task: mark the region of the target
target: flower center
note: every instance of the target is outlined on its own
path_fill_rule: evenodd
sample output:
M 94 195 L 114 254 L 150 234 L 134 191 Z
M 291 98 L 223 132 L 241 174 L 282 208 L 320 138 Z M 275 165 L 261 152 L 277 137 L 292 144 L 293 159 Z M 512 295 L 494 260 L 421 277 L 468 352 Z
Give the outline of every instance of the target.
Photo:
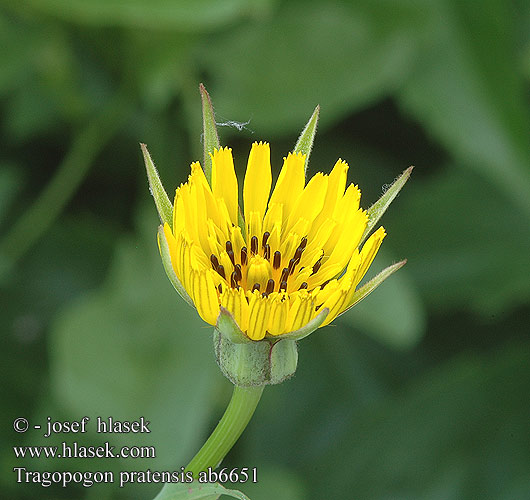
M 234 251 L 235 245 L 230 241 L 226 241 L 225 250 L 218 256 L 211 253 L 210 260 L 212 267 L 226 282 L 232 288 L 237 289 L 241 287 L 252 292 L 256 290 L 261 291 L 263 296 L 268 296 L 271 292 L 288 291 L 294 291 L 288 287 L 294 282 L 294 276 L 303 268 L 299 268 L 300 261 L 308 242 L 307 238 L 303 237 L 291 258 L 283 256 L 280 250 L 275 250 L 271 257 L 271 248 L 269 242 L 270 232 L 265 232 L 261 239 L 254 235 L 250 239 L 250 251 L 246 246 L 242 246 L 240 251 Z M 316 273 L 320 266 L 320 260 L 313 266 L 312 274 Z M 304 280 L 298 289 L 308 289 L 308 284 Z

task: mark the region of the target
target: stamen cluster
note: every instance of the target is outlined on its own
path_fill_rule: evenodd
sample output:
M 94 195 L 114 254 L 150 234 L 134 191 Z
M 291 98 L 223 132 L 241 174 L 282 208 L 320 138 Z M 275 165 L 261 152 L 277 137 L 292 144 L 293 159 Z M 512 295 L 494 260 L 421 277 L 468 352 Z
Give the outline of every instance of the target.
M 210 260 L 213 270 L 217 272 L 219 276 L 228 282 L 231 288 L 238 290 L 242 287 L 253 291 L 262 291 L 262 297 L 266 297 L 273 292 L 287 292 L 289 277 L 293 275 L 300 261 L 307 244 L 307 236 L 302 238 L 292 257 L 288 261 L 287 267 L 282 267 L 282 263 L 286 264 L 288 259 L 283 259 L 280 250 L 275 251 L 271 260 L 271 250 L 268 241 L 270 234 L 267 230 L 262 236 L 260 246 L 258 236 L 252 236 L 250 242 L 250 253 L 244 245 L 240 251 L 236 260 L 231 240 L 226 241 L 225 248 L 233 270 L 227 273 L 224 266 L 219 263 L 219 258 L 214 254 L 210 254 Z M 320 267 L 321 257 L 312 268 L 311 276 L 316 273 Z M 304 281 L 300 285 L 298 290 L 308 289 L 308 283 Z M 222 294 L 222 284 L 219 284 L 218 289 Z

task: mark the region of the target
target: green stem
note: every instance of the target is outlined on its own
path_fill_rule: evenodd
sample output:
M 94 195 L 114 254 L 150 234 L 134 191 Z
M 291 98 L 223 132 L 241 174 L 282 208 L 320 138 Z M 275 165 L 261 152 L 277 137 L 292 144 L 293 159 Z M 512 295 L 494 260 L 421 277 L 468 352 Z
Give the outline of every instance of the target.
M 70 150 L 57 169 L 53 177 L 40 194 L 26 210 L 0 242 L 0 280 L 9 273 L 15 264 L 37 241 L 49 228 L 75 193 L 102 148 L 107 144 L 130 111 L 130 98 L 125 87 L 119 91 L 108 105 L 94 118 L 86 126 L 75 139 Z
M 235 385 L 231 400 L 222 418 L 208 439 L 199 451 L 187 466 L 187 470 L 192 472 L 195 477 L 202 471 L 209 467 L 216 468 L 233 446 L 244 430 L 249 422 L 254 412 L 261 397 L 264 386 L 252 387 L 242 387 Z
M 222 418 L 208 439 L 186 468 L 196 479 L 200 472 L 209 468 L 216 468 L 233 446 L 248 424 L 254 412 L 261 397 L 264 386 L 250 387 L 241 387 L 235 385 L 231 400 Z M 167 500 L 171 498 L 182 489 L 182 483 L 166 483 L 154 500 Z

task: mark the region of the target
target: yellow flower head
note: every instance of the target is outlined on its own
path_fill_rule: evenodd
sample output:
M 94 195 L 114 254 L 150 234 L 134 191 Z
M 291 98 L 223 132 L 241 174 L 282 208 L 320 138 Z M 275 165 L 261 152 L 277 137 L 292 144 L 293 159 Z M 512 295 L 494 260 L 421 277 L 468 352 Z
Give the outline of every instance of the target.
M 353 183 L 346 188 L 347 164 L 339 159 L 329 174 L 317 173 L 305 184 L 305 154 L 291 153 L 286 157 L 274 189 L 272 183 L 269 144 L 260 142 L 252 144 L 243 185 L 243 215 L 239 212 L 238 194 L 239 190 L 231 149 L 223 148 L 213 151 L 211 187 L 199 163 L 192 163 L 189 181 L 177 188 L 173 208 L 173 228 L 166 222 L 163 229 L 174 273 L 204 320 L 213 326 L 217 323 L 221 307 L 229 311 L 241 330 L 248 338 L 258 341 L 267 336 L 277 337 L 300 329 L 325 310 L 330 310 L 321 326 L 326 325 L 356 302 L 355 289 L 370 266 L 386 234 L 382 226 L 359 248 L 368 223 L 367 212 L 359 207 L 360 191 Z

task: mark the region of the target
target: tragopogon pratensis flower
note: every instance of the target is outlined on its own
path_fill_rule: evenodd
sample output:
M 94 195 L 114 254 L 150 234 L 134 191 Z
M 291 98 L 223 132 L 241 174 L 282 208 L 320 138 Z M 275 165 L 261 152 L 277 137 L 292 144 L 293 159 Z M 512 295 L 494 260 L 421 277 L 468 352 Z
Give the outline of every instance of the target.
M 252 144 L 242 188 L 242 201 L 231 149 L 220 147 L 210 100 L 202 85 L 205 152 L 205 169 L 197 162 L 192 164 L 188 181 L 177 188 L 173 205 L 169 200 L 146 148 L 142 145 L 150 185 L 163 225 L 159 227 L 158 242 L 166 273 L 181 296 L 196 309 L 203 320 L 214 326 L 214 344 L 218 363 L 225 375 L 237 385 L 252 386 L 280 382 L 295 372 L 297 361 L 296 341 L 326 325 L 365 297 L 406 261 L 394 264 L 360 287 L 360 283 L 375 257 L 386 234 L 383 226 L 368 236 L 382 215 L 408 179 L 413 167 L 407 169 L 367 211 L 360 207 L 360 190 L 355 184 L 347 184 L 348 164 L 339 158 L 329 174 L 317 173 L 306 183 L 307 154 L 311 151 L 319 111 L 317 107 L 292 152 L 286 156 L 276 182 L 273 187 L 269 144 L 262 142 Z
M 298 330 L 316 317 L 322 309 L 329 311 L 321 326 L 327 325 L 354 303 L 356 288 L 371 264 L 386 234 L 382 226 L 360 247 L 361 240 L 368 223 L 367 212 L 359 206 L 361 193 L 357 186 L 351 184 L 346 188 L 348 165 L 339 159 L 329 175 L 318 173 L 305 184 L 305 154 L 290 153 L 285 159 L 277 181 L 271 193 L 272 181 L 269 144 L 260 142 L 252 144 L 243 185 L 244 225 L 239 227 L 238 183 L 231 150 L 227 148 L 216 149 L 212 156 L 212 183 L 210 187 L 199 163 L 192 163 L 188 181 L 176 190 L 173 214 L 173 229 L 166 223 L 163 231 L 169 248 L 173 270 L 204 321 L 215 326 L 222 306 L 231 313 L 241 330 L 252 340 L 260 340 L 267 336 L 278 336 Z

